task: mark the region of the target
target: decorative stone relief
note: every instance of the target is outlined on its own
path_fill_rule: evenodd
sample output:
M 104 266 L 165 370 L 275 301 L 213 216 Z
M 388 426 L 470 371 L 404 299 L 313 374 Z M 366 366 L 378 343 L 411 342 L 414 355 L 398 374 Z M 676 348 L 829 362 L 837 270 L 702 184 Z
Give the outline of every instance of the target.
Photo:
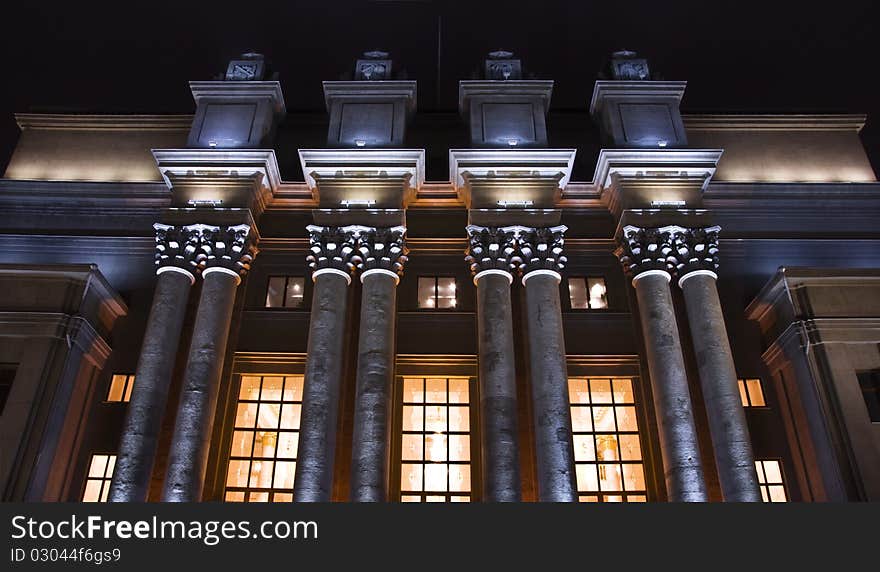
M 308 225 L 307 229 L 309 233 L 310 245 L 310 252 L 306 258 L 309 267 L 313 272 L 322 269 L 337 269 L 350 275 L 354 273 L 356 266 L 362 262 L 357 246 L 358 237 L 364 227 L 351 226 L 341 227 L 325 227 L 313 225 Z
M 244 277 L 250 269 L 251 264 L 257 252 L 250 225 L 236 225 L 227 227 L 206 227 L 198 259 L 202 268 L 219 267 L 231 270 Z
M 157 267 L 173 266 L 187 271 L 194 275 L 197 273 L 199 265 L 197 258 L 204 238 L 205 229 L 210 228 L 203 225 L 194 225 L 179 227 L 157 223 L 153 225 L 156 235 L 156 246 L 155 263 Z
M 565 266 L 567 259 L 562 253 L 564 246 L 564 234 L 568 228 L 563 225 L 546 228 L 524 228 L 519 232 L 518 245 L 518 251 L 522 259 L 521 271 L 524 275 L 535 270 L 551 270 L 559 273 Z
M 358 251 L 360 255 L 360 261 L 356 266 L 361 272 L 374 269 L 387 270 L 399 275 L 403 274 L 404 265 L 408 259 L 408 250 L 405 243 L 405 236 L 406 228 L 402 226 L 387 228 L 364 228 L 359 232 L 358 241 Z
M 718 235 L 721 229 L 718 225 L 713 227 L 695 228 L 689 229 L 681 228 L 672 233 L 673 245 L 676 258 L 676 272 L 679 278 L 695 270 L 708 270 L 713 272 L 717 271 L 719 264 Z
M 469 239 L 469 244 L 466 254 L 465 260 L 470 266 L 470 270 L 474 275 L 485 270 L 502 270 L 513 273 L 523 261 L 517 252 L 517 237 L 521 227 L 483 227 L 471 225 L 467 227 Z
M 626 274 L 632 277 L 648 270 L 663 270 L 672 273 L 677 262 L 672 243 L 672 233 L 680 227 L 649 228 L 645 229 L 632 226 L 624 227 L 622 241 L 615 253 L 618 257 Z

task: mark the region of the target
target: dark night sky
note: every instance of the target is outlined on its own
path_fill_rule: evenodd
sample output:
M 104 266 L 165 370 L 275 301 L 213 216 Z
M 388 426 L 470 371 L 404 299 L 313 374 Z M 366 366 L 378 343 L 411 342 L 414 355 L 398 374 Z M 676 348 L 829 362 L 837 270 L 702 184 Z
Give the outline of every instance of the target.
M 685 112 L 795 113 L 800 112 L 867 113 L 869 118 L 863 136 L 876 172 L 880 172 L 880 40 L 880 20 L 874 2 L 780 3 L 773 0 L 728 2 L 605 2 L 540 0 L 529 5 L 511 2 L 404 0 L 293 1 L 264 5 L 254 2 L 203 4 L 115 3 L 105 7 L 70 1 L 57 6 L 32 0 L 16 8 L 4 7 L 0 34 L 6 66 L 4 84 L 0 92 L 0 169 L 5 169 L 18 133 L 12 113 L 30 111 L 128 113 L 191 113 L 194 107 L 187 81 L 210 78 L 224 69 L 229 58 L 249 48 L 265 53 L 280 75 L 288 110 L 323 109 L 322 80 L 338 78 L 353 67 L 355 57 L 367 48 L 390 50 L 397 66 L 419 82 L 419 109 L 456 109 L 457 80 L 471 77 L 489 49 L 512 49 L 536 78 L 556 80 L 553 108 L 586 110 L 594 81 L 610 51 L 624 47 L 649 56 L 652 69 L 665 79 L 689 81 L 682 107 Z M 438 20 L 442 23 L 438 91 Z

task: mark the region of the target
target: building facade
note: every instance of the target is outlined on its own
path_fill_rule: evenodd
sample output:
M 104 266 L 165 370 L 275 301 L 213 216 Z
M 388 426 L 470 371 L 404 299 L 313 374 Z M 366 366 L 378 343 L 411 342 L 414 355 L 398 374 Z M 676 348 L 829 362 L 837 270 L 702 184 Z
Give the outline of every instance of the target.
M 418 113 L 417 81 L 397 79 L 388 53 L 366 52 L 347 80 L 323 82 L 327 113 L 289 112 L 279 82 L 260 54 L 244 53 L 216 81 L 191 81 L 194 115 L 103 115 L 17 114 L 21 136 L 0 185 L 0 282 L 0 478 L 4 500 L 48 501 L 411 502 L 530 501 L 880 501 L 880 188 L 858 136 L 866 117 L 850 115 L 686 115 L 679 110 L 687 82 L 653 80 L 646 60 L 631 52 L 617 52 L 580 112 L 551 109 L 553 80 L 524 79 L 520 59 L 500 50 L 485 59 L 484 78 L 460 81 L 458 111 Z

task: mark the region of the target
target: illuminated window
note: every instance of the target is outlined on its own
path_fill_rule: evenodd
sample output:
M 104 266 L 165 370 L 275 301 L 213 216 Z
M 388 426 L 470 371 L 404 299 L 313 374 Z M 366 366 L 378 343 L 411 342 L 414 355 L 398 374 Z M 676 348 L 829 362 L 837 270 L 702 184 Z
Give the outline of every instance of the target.
M 766 405 L 762 388 L 761 380 L 756 378 L 750 378 L 742 379 L 737 379 L 743 407 L 765 407 Z
M 108 497 L 111 482 L 117 456 L 114 454 L 93 454 L 91 458 L 89 469 L 84 490 L 82 497 L 82 502 L 106 502 Z
M 860 372 L 857 374 L 860 387 L 868 412 L 871 423 L 880 423 L 880 370 L 872 370 L 874 371 Z
M 450 309 L 456 307 L 456 285 L 454 277 L 419 277 L 418 282 L 418 307 L 428 309 Z
M 274 276 L 269 278 L 265 307 L 270 308 L 298 308 L 303 306 L 304 300 L 304 293 L 305 279 L 302 277 L 290 276 Z
M 17 369 L 17 364 L 0 364 L 0 415 L 2 415 L 16 375 Z
M 758 460 L 755 462 L 758 479 L 763 501 L 766 502 L 787 502 L 788 499 L 782 473 L 781 464 L 778 460 Z
M 303 376 L 244 376 L 241 380 L 230 458 L 227 474 L 225 500 L 232 502 L 292 502 L 301 413 Z
M 577 488 L 580 502 L 646 502 L 647 493 L 636 413 L 637 404 L 635 398 L 631 379 L 583 378 L 571 378 L 569 382 Z
M 105 402 L 126 402 L 130 401 L 132 391 L 135 379 L 135 376 L 130 374 L 114 374 L 111 379 L 110 387 Z
M 470 378 L 433 378 L 405 377 L 402 384 L 400 478 L 400 501 L 405 502 L 470 502 L 472 489 L 471 482 Z
M 568 279 L 570 302 L 572 309 L 608 309 L 607 296 L 607 290 L 604 278 L 599 277 L 595 278 L 572 277 Z

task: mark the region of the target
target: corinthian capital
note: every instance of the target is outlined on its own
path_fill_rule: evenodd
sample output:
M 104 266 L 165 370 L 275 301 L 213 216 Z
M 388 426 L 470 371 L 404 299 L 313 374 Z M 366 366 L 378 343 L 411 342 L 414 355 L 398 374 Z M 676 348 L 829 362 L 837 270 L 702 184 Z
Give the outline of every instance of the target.
M 615 253 L 618 257 L 626 274 L 633 278 L 644 272 L 651 270 L 658 270 L 667 272 L 671 274 L 677 261 L 675 256 L 672 233 L 677 231 L 680 227 L 642 228 L 627 225 L 623 230 L 623 235 L 620 245 Z
M 358 237 L 360 260 L 357 264 L 357 268 L 362 272 L 373 270 L 383 270 L 391 272 L 398 276 L 402 275 L 404 265 L 408 259 L 408 251 L 405 241 L 406 228 L 401 226 L 386 228 L 376 228 L 368 227 L 361 230 Z
M 178 227 L 157 223 L 154 225 L 156 245 L 155 263 L 157 267 L 157 272 L 161 272 L 165 269 L 174 269 L 183 270 L 193 281 L 199 265 L 198 258 L 203 237 L 203 232 L 200 225 Z
M 516 250 L 516 242 L 520 227 L 483 227 L 472 225 L 467 227 L 469 242 L 465 260 L 470 266 L 471 272 L 475 275 L 487 270 L 499 270 L 511 273 L 516 270 L 522 261 Z
M 240 277 L 246 275 L 257 252 L 253 234 L 249 225 L 241 225 L 222 227 L 200 225 L 203 229 L 203 242 L 201 246 L 200 263 L 206 269 L 215 268 L 230 271 Z
M 698 270 L 714 272 L 718 269 L 719 261 L 718 235 L 721 230 L 719 226 L 697 228 L 677 228 L 672 234 L 673 246 L 676 259 L 675 269 L 679 278 Z
M 559 273 L 564 267 L 568 259 L 562 254 L 564 246 L 564 234 L 568 228 L 563 225 L 554 227 L 534 228 L 524 228 L 519 231 L 518 250 L 522 260 L 521 268 L 522 274 L 526 275 L 536 270 L 546 270 Z
M 306 258 L 308 264 L 313 273 L 322 270 L 334 270 L 345 274 L 349 280 L 357 265 L 361 263 L 361 258 L 357 249 L 357 241 L 364 227 L 349 226 L 345 227 L 328 227 L 309 225 L 307 229 L 310 237 L 310 252 Z

